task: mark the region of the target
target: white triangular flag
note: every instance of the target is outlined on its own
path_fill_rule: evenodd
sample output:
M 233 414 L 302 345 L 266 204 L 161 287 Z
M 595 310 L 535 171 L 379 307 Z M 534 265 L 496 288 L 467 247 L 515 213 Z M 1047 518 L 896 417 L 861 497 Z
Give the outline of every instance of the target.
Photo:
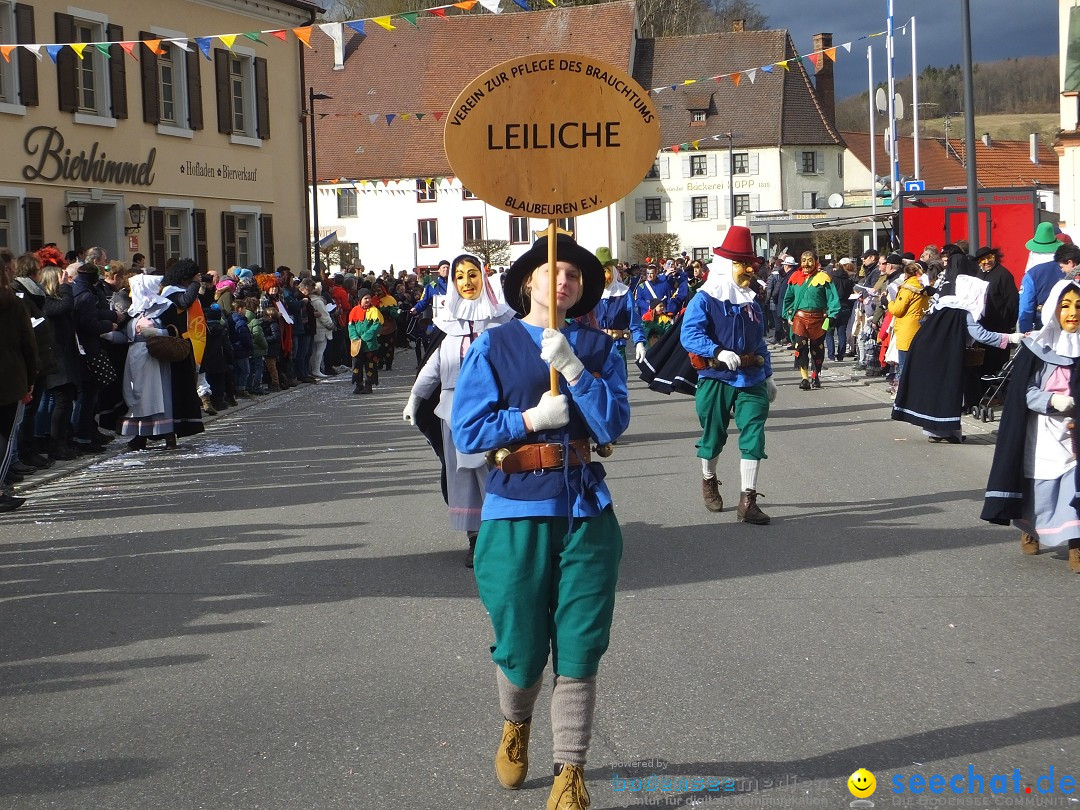
M 480 4 L 491 13 L 499 14 L 500 10 L 500 4 L 501 0 L 479 0 Z
M 751 69 L 745 72 L 750 82 L 753 84 L 755 80 L 757 69 Z
M 851 52 L 851 48 L 852 44 L 851 42 L 845 42 L 847 43 L 843 43 L 841 47 L 842 47 L 849 53 Z

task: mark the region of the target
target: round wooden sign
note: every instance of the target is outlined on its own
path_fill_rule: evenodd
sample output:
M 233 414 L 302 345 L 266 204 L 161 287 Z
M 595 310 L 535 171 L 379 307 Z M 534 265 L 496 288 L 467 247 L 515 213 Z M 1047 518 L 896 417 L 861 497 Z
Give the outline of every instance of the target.
M 646 91 L 623 71 L 585 56 L 561 52 L 523 56 L 495 66 L 475 79 L 459 95 L 445 120 L 444 148 L 454 173 L 471 192 L 493 206 L 517 215 L 551 219 L 578 216 L 621 200 L 640 183 L 656 159 L 660 135 L 658 114 Z

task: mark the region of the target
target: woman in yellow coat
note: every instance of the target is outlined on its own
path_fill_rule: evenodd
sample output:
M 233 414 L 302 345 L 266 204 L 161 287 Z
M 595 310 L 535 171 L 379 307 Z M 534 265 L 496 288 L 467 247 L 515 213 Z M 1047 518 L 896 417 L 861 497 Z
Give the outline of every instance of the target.
M 888 305 L 888 311 L 893 317 L 892 324 L 893 336 L 898 352 L 898 363 L 897 380 L 902 377 L 908 351 L 912 341 L 928 311 L 930 303 L 930 295 L 925 291 L 924 276 L 928 268 L 922 261 L 915 261 L 905 267 L 905 277 L 895 297 Z

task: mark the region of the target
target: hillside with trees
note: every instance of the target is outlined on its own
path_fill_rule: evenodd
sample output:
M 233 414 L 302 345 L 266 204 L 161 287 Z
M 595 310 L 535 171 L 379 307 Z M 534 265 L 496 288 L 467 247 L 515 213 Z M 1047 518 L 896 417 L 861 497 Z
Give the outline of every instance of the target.
M 1013 116 L 1022 129 L 1024 116 L 1032 116 L 1032 125 L 1027 130 L 1045 132 L 1047 121 L 1041 114 L 1057 115 L 1059 100 L 1058 77 L 1058 57 L 1054 55 L 1003 60 L 974 65 L 973 76 L 976 116 Z M 924 134 L 928 129 L 941 129 L 930 124 L 935 119 L 952 118 L 952 137 L 959 137 L 963 131 L 963 71 L 959 64 L 943 68 L 928 66 L 920 73 L 919 86 L 920 121 Z M 838 102 L 836 106 L 837 125 L 843 131 L 868 131 L 869 93 L 864 92 Z M 895 81 L 897 92 L 908 107 L 898 129 L 900 135 L 912 135 L 911 94 L 911 76 Z M 885 121 L 882 115 L 877 122 L 878 132 Z M 1048 125 L 1056 131 L 1056 126 L 1052 120 Z

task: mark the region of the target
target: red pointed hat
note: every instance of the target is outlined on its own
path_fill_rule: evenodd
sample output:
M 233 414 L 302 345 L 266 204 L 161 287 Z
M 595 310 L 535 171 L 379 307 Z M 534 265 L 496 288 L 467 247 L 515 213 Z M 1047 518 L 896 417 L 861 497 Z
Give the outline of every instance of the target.
M 731 226 L 728 230 L 722 245 L 713 249 L 714 254 L 732 260 L 756 266 L 761 262 L 760 258 L 754 254 L 751 233 L 749 229 L 743 226 Z

